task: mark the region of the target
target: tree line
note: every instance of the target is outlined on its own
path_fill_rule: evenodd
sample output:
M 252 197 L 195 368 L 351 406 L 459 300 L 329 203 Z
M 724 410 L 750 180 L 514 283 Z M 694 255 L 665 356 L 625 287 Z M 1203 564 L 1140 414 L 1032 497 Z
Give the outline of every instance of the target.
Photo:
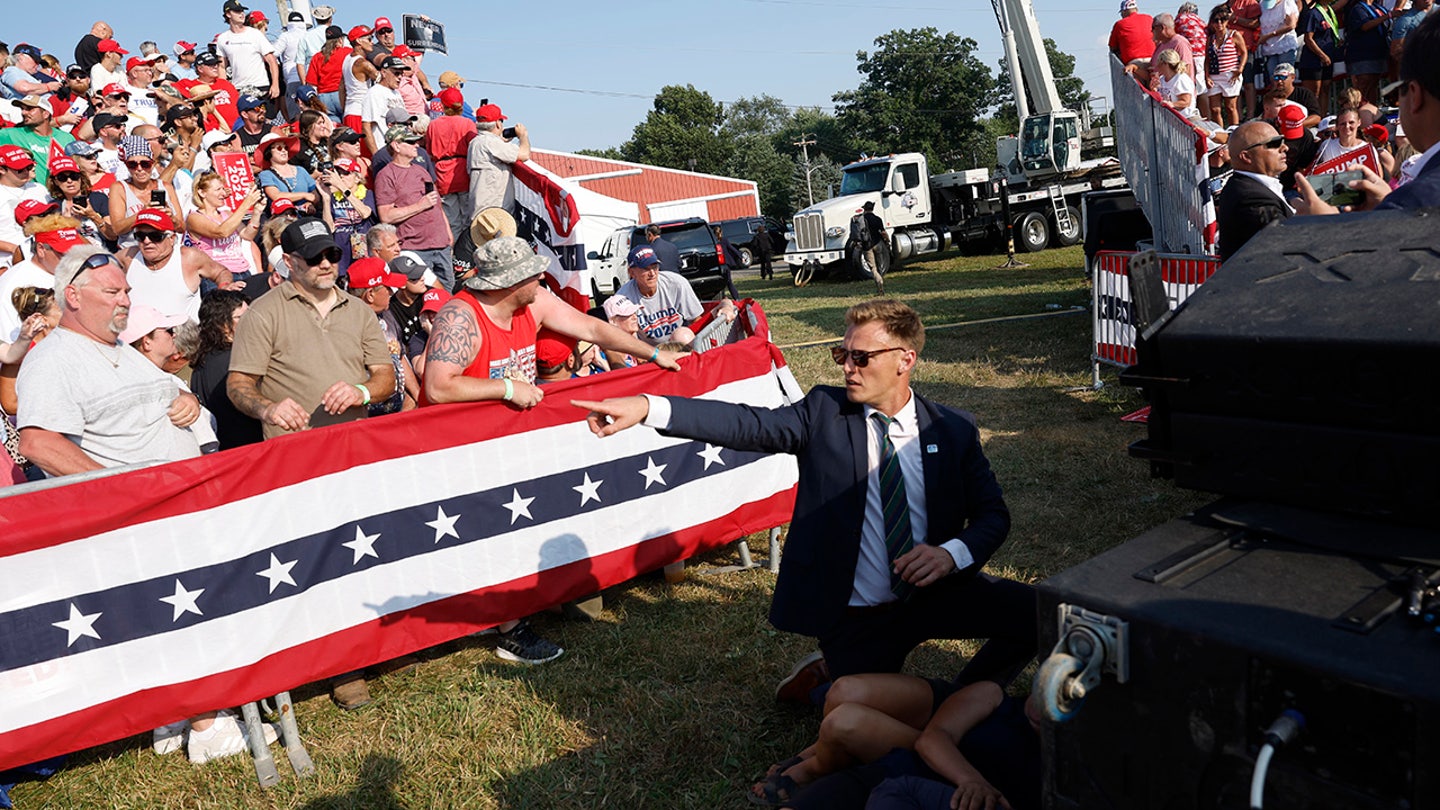
M 924 153 L 935 172 L 994 166 L 996 137 L 1018 131 L 1012 88 L 1002 61 L 996 73 L 975 55 L 977 41 L 931 27 L 892 31 L 874 39 L 875 51 L 857 51 L 857 67 L 863 78 L 857 89 L 835 92 L 833 114 L 816 107 L 790 107 L 767 93 L 723 104 L 692 85 L 662 87 L 646 116 L 623 145 L 599 150 L 580 150 L 582 154 L 747 179 L 757 182 L 762 214 L 784 220 L 812 202 L 828 198 L 838 186 L 841 166 L 867 155 L 914 151 Z M 1058 90 L 1065 105 L 1083 104 L 1090 96 L 1073 74 L 1075 59 L 1045 39 Z

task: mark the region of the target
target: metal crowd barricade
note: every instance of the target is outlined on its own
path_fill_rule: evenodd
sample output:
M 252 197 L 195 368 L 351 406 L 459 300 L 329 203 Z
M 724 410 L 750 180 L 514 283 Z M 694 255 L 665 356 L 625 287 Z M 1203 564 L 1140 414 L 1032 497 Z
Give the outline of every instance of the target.
M 1112 54 L 1111 71 L 1118 150 L 1122 169 L 1139 205 L 1152 226 L 1157 250 L 1203 256 L 1211 251 L 1216 239 L 1214 203 L 1210 187 L 1208 159 L 1208 135 L 1124 72 L 1124 65 Z
M 1100 363 L 1107 363 L 1121 368 L 1135 363 L 1135 322 L 1129 283 L 1129 262 L 1136 253 L 1103 251 L 1095 256 L 1092 295 L 1093 340 L 1092 367 L 1092 386 L 1101 388 Z M 1158 254 L 1165 291 L 1173 311 L 1220 268 L 1218 257 L 1181 254 Z

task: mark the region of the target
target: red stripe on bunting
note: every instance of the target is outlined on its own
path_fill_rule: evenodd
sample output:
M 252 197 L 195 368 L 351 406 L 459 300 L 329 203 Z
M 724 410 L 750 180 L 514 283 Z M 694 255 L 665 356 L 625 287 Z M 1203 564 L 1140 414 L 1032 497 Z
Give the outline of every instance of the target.
M 519 616 L 595 592 L 788 520 L 793 509 L 794 488 L 745 505 L 725 516 L 619 550 L 384 617 L 281 651 L 252 665 L 186 682 L 155 688 L 0 735 L 0 770 L 121 739 L 203 711 L 232 706 L 435 646 Z M 584 634 L 567 654 L 584 655 Z
M 534 409 L 516 412 L 501 401 L 444 405 L 293 434 L 216 454 L 0 500 L 0 556 L 17 554 L 111 531 L 119 527 L 171 517 L 254 496 L 362 465 L 459 446 L 583 420 L 585 414 L 567 403 L 572 399 L 600 399 L 644 392 L 661 395 L 697 396 L 732 381 L 769 374 L 778 349 L 754 336 L 715 351 L 685 356 L 678 373 L 647 366 L 546 385 L 546 399 Z

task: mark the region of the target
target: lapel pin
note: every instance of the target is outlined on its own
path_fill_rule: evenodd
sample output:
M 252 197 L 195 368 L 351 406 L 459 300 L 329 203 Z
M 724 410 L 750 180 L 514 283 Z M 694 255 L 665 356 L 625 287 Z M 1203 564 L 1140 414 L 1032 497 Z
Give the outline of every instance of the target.
M 935 444 L 926 444 L 926 452 L 930 454 L 938 453 L 938 446 Z

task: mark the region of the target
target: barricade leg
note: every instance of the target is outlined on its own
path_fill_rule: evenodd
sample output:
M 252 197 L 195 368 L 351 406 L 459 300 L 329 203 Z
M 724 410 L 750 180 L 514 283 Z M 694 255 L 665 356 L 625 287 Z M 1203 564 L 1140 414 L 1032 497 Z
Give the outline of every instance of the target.
M 780 527 L 775 527 L 770 530 L 769 537 L 769 562 L 768 560 L 769 571 L 773 574 L 778 574 L 780 561 L 780 544 L 779 540 L 781 532 Z
M 264 730 L 257 705 L 254 701 L 242 705 L 242 715 L 258 781 L 261 786 L 267 788 L 278 783 L 279 779 L 278 771 L 265 740 Z
M 276 707 L 279 718 L 279 728 L 281 739 L 293 769 L 299 777 L 309 777 L 315 769 L 312 761 L 300 738 L 292 700 L 288 691 L 282 691 L 275 696 Z

